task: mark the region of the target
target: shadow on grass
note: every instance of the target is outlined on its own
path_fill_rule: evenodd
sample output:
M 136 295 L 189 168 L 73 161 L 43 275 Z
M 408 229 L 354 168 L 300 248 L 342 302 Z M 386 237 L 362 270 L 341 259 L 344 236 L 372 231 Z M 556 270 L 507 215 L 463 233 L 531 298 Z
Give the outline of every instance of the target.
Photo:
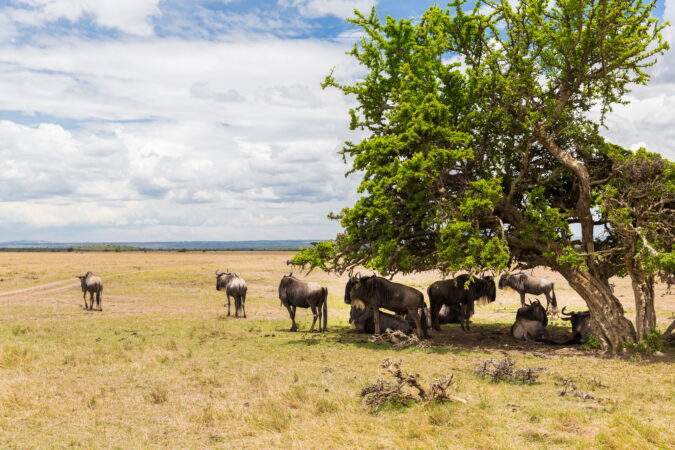
M 593 355 L 593 353 L 579 350 L 577 346 L 552 345 L 539 342 L 514 340 L 509 333 L 511 324 L 497 323 L 481 323 L 472 325 L 471 331 L 463 331 L 459 325 L 444 325 L 440 332 L 430 331 L 429 347 L 412 346 L 394 349 L 391 345 L 371 342 L 370 335 L 351 333 L 349 326 L 332 326 L 327 333 L 319 333 L 297 332 L 298 338 L 287 341 L 284 345 L 306 346 L 325 345 L 357 347 L 380 352 L 390 352 L 394 350 L 398 353 L 406 353 L 419 352 L 431 354 L 447 354 L 468 355 L 472 353 L 515 351 L 555 356 L 562 353 L 566 354 Z M 547 328 L 551 339 L 557 342 L 564 342 L 571 336 L 567 327 L 552 326 Z M 295 333 L 288 332 L 288 328 L 278 331 L 289 337 Z

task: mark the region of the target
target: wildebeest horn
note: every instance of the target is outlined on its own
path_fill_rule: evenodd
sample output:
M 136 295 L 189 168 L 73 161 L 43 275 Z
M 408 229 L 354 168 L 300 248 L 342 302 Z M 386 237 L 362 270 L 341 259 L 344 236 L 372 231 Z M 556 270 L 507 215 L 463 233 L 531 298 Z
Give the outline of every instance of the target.
M 565 308 L 566 310 L 566 306 L 564 306 L 561 311 L 561 314 L 565 315 L 570 316 L 573 314 L 571 313 L 566 313 Z
M 293 271 L 291 271 L 288 276 L 291 277 L 293 275 Z

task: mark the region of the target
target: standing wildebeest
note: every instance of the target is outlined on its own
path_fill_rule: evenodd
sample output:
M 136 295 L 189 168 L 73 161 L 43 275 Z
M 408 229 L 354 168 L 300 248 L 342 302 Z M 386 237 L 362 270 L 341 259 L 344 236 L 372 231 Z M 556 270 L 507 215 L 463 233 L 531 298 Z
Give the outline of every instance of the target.
M 380 308 L 387 309 L 401 315 L 406 314 L 413 319 L 418 337 L 421 339 L 428 336 L 424 307 L 424 301 L 423 294 L 415 289 L 386 279 L 375 275 L 362 277 L 358 274 L 349 279 L 345 288 L 345 304 L 367 307 L 372 309 L 374 322 L 374 334 L 381 335 Z
M 99 311 L 102 311 L 101 302 L 101 296 L 103 288 L 103 284 L 101 278 L 94 276 L 92 272 L 88 271 L 84 276 L 77 276 L 80 280 L 83 294 L 84 306 L 84 310 L 93 310 L 94 300 L 94 294 L 96 294 L 96 301 Z M 86 298 L 88 292 L 90 295 L 90 305 L 88 305 Z
M 279 297 L 282 303 L 288 310 L 292 323 L 291 331 L 297 331 L 297 326 L 295 320 L 296 307 L 306 308 L 310 308 L 313 315 L 313 320 L 309 331 L 313 332 L 318 318 L 319 324 L 319 331 L 327 331 L 327 289 L 315 282 L 305 282 L 294 277 L 292 272 L 288 275 L 284 275 L 279 285 Z M 321 319 L 323 316 L 323 328 L 321 325 Z
M 453 279 L 439 281 L 435 282 L 427 289 L 430 305 L 432 323 L 435 330 L 440 331 L 439 313 L 443 305 L 447 305 L 454 314 L 458 316 L 463 330 L 470 330 L 469 325 L 469 320 L 474 310 L 474 302 L 483 298 L 488 303 L 495 301 L 496 297 L 496 289 L 493 277 L 489 276 L 483 278 L 475 277 L 470 281 L 471 275 L 467 274 L 463 274 Z
M 499 288 L 504 289 L 507 287 L 512 288 L 520 294 L 521 302 L 521 306 L 525 306 L 525 294 L 538 295 L 545 294 L 547 301 L 547 305 L 546 310 L 548 311 L 550 306 L 553 306 L 552 312 L 557 312 L 557 302 L 554 290 L 554 283 L 549 280 L 542 278 L 534 277 L 521 272 L 509 275 L 503 274 L 499 280 Z
M 587 342 L 591 333 L 590 316 L 590 311 L 565 313 L 565 307 L 562 308 L 561 314 L 569 317 L 562 317 L 562 320 L 570 321 L 571 323 L 573 335 L 571 339 L 564 343 L 569 345 L 574 344 L 583 344 Z
M 535 300 L 518 309 L 515 321 L 511 328 L 511 335 L 516 339 L 528 341 L 529 340 L 541 340 L 547 337 L 547 333 L 545 328 L 548 323 L 547 315 L 545 310 L 538 300 Z
M 225 290 L 228 302 L 227 305 L 228 309 L 227 316 L 230 316 L 230 297 L 233 297 L 235 301 L 235 317 L 238 318 L 240 311 L 243 313 L 243 317 L 246 318 L 245 307 L 245 303 L 247 291 L 247 286 L 244 280 L 235 273 L 226 272 L 220 273 L 216 270 L 216 289 L 219 291 L 224 289 Z

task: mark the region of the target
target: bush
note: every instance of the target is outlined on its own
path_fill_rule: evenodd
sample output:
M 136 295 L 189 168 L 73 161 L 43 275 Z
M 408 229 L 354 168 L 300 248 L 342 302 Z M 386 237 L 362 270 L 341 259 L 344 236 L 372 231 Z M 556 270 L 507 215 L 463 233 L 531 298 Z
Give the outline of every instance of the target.
M 589 335 L 587 342 L 580 346 L 580 349 L 586 351 L 598 350 L 601 349 L 601 343 L 599 339 L 595 336 L 593 335 Z
M 644 355 L 651 355 L 658 351 L 661 352 L 665 349 L 665 344 L 662 333 L 655 329 L 647 335 L 645 339 L 633 344 L 626 344 L 625 347 L 630 351 Z

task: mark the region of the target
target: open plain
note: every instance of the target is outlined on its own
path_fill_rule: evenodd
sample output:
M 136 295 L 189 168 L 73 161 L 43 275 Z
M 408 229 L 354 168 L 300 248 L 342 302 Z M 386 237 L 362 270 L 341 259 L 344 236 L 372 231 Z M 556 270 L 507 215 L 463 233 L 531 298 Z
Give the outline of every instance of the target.
M 472 331 L 464 334 L 458 325 L 444 325 L 442 333 L 433 333 L 431 347 L 396 350 L 387 345 L 370 343 L 367 336 L 348 334 L 348 308 L 343 302 L 345 278 L 314 271 L 307 277 L 329 287 L 328 333 L 306 333 L 310 322 L 309 311 L 299 310 L 300 332 L 290 334 L 288 314 L 277 299 L 277 285 L 293 252 L 202 252 L 74 253 L 0 253 L 0 447 L 48 447 L 191 448 L 214 447 L 381 448 L 404 447 L 505 448 L 551 447 L 598 448 L 675 448 L 675 374 L 672 350 L 659 357 L 626 356 L 606 358 L 593 351 L 514 341 L 507 333 L 520 303 L 515 292 L 498 291 L 496 303 L 476 308 Z M 361 389 L 376 380 L 384 357 L 403 359 L 402 369 L 420 374 L 423 383 L 452 372 L 455 376 L 454 394 L 469 403 L 419 404 L 371 411 L 358 396 Z M 521 367 L 544 367 L 536 384 L 492 383 L 473 374 L 477 359 L 502 358 L 506 353 Z M 246 308 L 249 319 L 225 317 L 225 293 L 215 291 L 215 269 L 229 269 L 245 279 L 249 287 Z M 84 311 L 78 276 L 89 270 L 103 278 L 103 311 Z M 573 309 L 585 309 L 581 300 L 560 276 L 538 269 L 534 274 L 555 279 L 558 304 Z M 657 285 L 657 319 L 661 331 L 673 320 L 675 297 Z M 424 292 L 438 274 L 426 273 L 395 278 Z M 633 319 L 632 294 L 628 279 L 616 279 L 616 293 Z M 570 379 L 591 398 L 560 395 L 562 378 Z M 552 326 L 554 338 L 567 336 L 568 324 L 557 319 Z

